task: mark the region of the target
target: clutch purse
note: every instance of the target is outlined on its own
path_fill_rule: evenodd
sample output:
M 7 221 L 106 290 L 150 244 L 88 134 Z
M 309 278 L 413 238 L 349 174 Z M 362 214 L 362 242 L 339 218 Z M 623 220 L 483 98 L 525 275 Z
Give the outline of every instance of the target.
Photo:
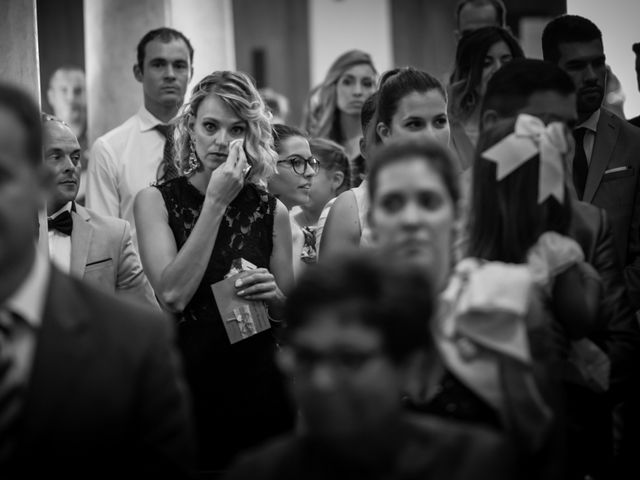
M 212 290 L 229 342 L 233 344 L 251 337 L 261 332 L 271 328 L 266 308 L 263 302 L 243 299 L 236 294 L 235 281 L 242 272 L 258 268 L 244 259 L 240 258 L 234 260 L 229 271 L 223 280 L 211 285 Z

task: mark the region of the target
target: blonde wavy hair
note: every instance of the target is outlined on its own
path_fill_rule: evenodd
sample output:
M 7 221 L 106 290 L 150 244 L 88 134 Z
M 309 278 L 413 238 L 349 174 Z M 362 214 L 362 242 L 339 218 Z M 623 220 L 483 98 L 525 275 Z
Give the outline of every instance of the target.
M 246 73 L 235 71 L 216 71 L 204 77 L 192 90 L 191 98 L 182 108 L 180 114 L 175 122 L 175 158 L 182 171 L 188 168 L 190 152 L 190 123 L 197 115 L 198 110 L 202 102 L 207 96 L 215 94 L 242 120 L 246 122 L 245 145 L 246 150 L 252 160 L 252 168 L 247 180 L 253 183 L 262 184 L 272 175 L 276 172 L 276 164 L 278 156 L 273 147 L 273 139 L 270 121 L 270 115 L 252 79 Z

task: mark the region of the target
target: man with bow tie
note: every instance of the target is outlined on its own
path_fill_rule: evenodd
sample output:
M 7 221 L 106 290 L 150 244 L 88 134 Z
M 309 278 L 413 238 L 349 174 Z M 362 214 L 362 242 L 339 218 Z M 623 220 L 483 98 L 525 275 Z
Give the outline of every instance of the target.
M 138 301 L 142 299 L 157 308 L 157 303 L 151 287 L 143 271 L 139 257 L 133 246 L 130 228 L 127 222 L 123 220 L 98 214 L 74 202 L 79 188 L 81 150 L 77 139 L 68 125 L 55 117 L 43 113 L 43 134 L 45 161 L 52 171 L 54 184 L 47 202 L 49 249 L 52 261 L 63 271 L 93 284 L 106 291 L 130 296 Z

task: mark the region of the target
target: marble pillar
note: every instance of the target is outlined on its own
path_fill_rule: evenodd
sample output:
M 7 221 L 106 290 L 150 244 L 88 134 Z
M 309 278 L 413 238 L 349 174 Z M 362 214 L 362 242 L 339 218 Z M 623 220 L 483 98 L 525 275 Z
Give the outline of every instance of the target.
M 0 80 L 20 86 L 33 96 L 34 100 L 40 105 L 40 88 L 36 12 L 36 5 L 35 0 L 2 0 L 2 15 L 0 15 L 0 44 L 2 48 L 0 52 Z M 40 222 L 39 246 L 43 252 L 48 252 L 48 241 L 46 217 L 46 213 L 43 209 L 39 216 Z
M 137 111 L 143 102 L 142 88 L 133 75 L 133 67 L 136 62 L 136 45 L 147 31 L 164 26 L 174 28 L 185 34 L 194 47 L 194 75 L 192 84 L 214 69 L 235 68 L 231 0 L 85 0 L 85 60 L 87 79 L 88 136 L 90 145 L 99 136 L 118 125 Z

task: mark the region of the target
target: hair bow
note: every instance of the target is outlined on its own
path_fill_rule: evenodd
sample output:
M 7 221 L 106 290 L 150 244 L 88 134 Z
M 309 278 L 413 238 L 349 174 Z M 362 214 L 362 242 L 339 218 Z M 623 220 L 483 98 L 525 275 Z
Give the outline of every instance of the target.
M 496 180 L 500 181 L 537 154 L 540 156 L 540 164 L 538 184 L 538 203 L 541 203 L 553 195 L 560 203 L 564 203 L 564 174 L 563 157 L 569 150 L 563 124 L 559 122 L 555 122 L 545 125 L 539 118 L 525 114 L 520 114 L 516 121 L 514 132 L 506 137 L 483 153 L 483 157 L 497 164 Z

